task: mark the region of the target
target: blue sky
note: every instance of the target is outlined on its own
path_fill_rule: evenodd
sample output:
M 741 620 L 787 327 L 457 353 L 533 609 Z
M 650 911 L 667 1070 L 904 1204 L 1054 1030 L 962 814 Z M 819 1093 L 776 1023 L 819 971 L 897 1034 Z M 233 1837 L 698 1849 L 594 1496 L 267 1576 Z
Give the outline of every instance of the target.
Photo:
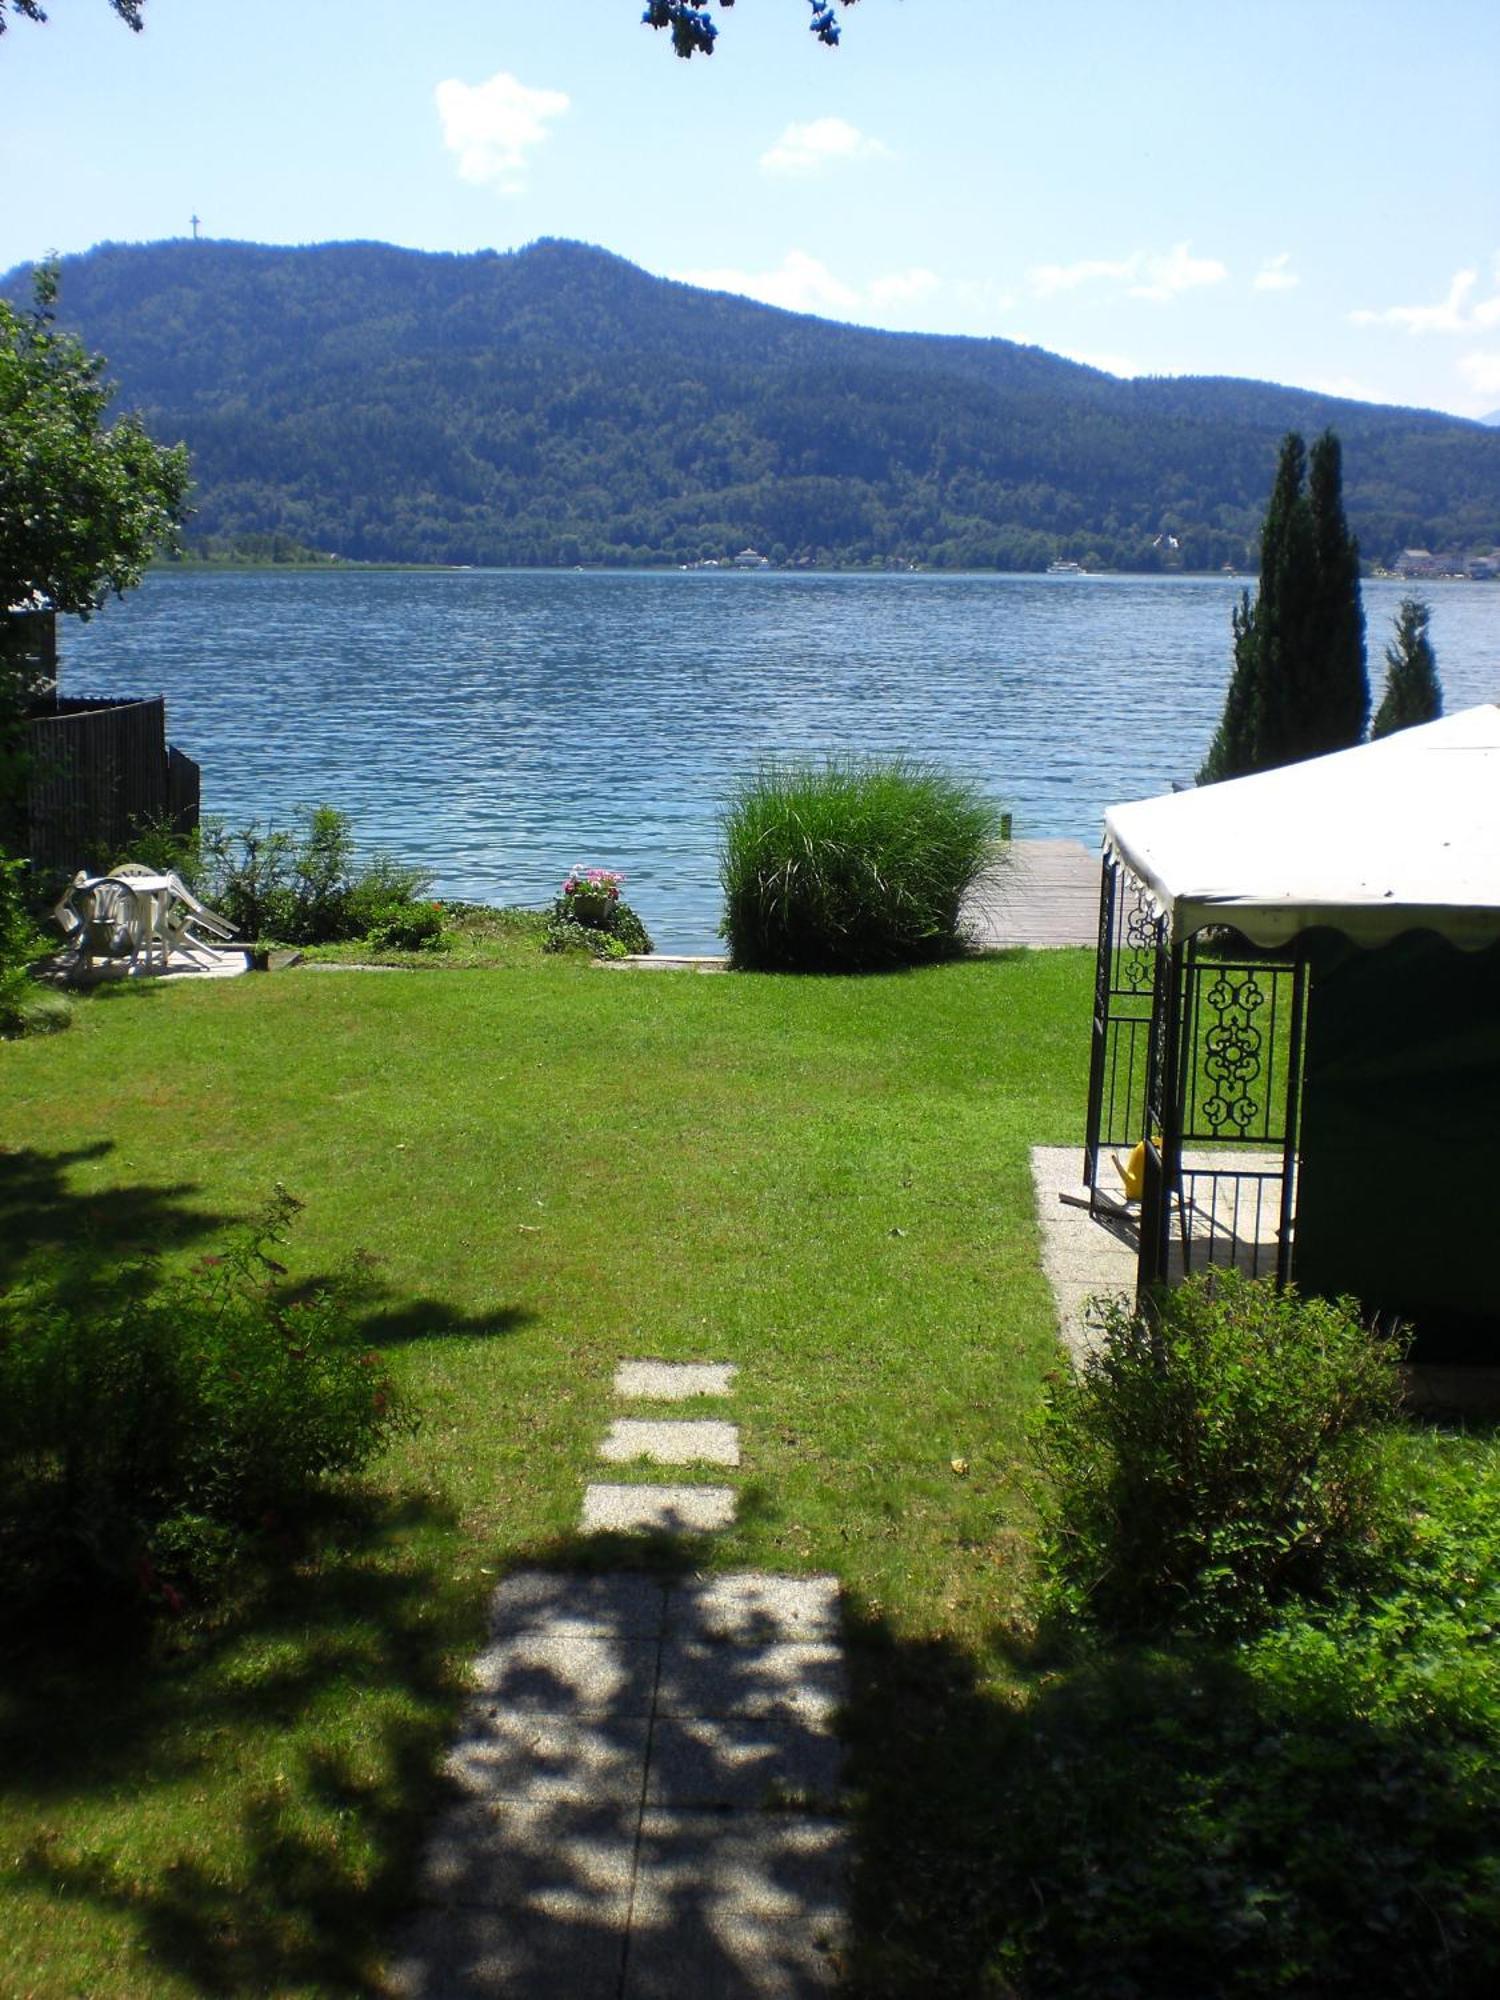
M 15 20 L 0 45 L 0 270 L 48 251 L 188 234 L 193 213 L 212 236 L 287 243 L 364 237 L 435 250 L 510 249 L 547 234 L 596 242 L 654 271 L 862 324 L 1023 340 L 1124 373 L 1241 375 L 1477 416 L 1500 408 L 1500 3 L 1412 4 L 1407 0 L 1199 0 L 1195 6 L 1081 0 L 1052 11 L 1000 0 L 859 0 L 833 52 L 808 35 L 806 0 L 738 0 L 711 61 L 682 62 L 639 21 L 640 0 L 145 0 L 147 30 L 134 37 L 100 0 L 55 0 L 47 27 Z

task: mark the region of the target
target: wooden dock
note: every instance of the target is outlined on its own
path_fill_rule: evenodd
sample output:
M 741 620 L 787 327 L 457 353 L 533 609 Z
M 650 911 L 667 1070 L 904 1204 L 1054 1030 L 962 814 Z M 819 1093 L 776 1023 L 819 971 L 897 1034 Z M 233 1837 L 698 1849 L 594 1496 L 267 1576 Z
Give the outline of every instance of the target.
M 1027 840 L 1008 843 L 1002 859 L 978 878 L 965 902 L 964 915 L 972 927 L 976 944 L 981 950 L 1094 947 L 1099 933 L 1100 859 L 1077 840 Z

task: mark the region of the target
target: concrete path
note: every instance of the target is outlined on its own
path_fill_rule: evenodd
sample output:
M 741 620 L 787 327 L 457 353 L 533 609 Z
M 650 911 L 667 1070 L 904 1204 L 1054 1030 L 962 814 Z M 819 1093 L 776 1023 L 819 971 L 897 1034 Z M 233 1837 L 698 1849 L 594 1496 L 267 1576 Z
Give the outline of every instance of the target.
M 846 1692 L 837 1579 L 742 1572 L 671 1581 L 628 1568 L 597 1576 L 521 1570 L 504 1581 L 492 1597 L 491 1632 L 447 1767 L 455 1796 L 432 1832 L 419 1879 L 419 1908 L 398 1943 L 387 1991 L 411 2000 L 800 2000 L 836 1986 L 845 1930 L 848 1835 L 840 1810 L 842 1752 L 834 1724 Z M 733 1521 L 735 1489 L 709 1484 L 590 1483 L 583 1506 L 584 1529 L 712 1531 Z M 720 1418 L 618 1417 L 599 1448 L 610 1465 L 739 1466 L 739 1427 Z M 731 1394 L 736 1370 L 723 1365 L 625 1361 L 615 1375 L 615 1393 L 627 1402 L 703 1407 Z
M 966 898 L 963 912 L 981 949 L 1091 947 L 1097 942 L 1100 887 L 1100 858 L 1078 842 L 1066 840 L 1032 840 L 1010 842 L 1003 859 L 981 876 Z

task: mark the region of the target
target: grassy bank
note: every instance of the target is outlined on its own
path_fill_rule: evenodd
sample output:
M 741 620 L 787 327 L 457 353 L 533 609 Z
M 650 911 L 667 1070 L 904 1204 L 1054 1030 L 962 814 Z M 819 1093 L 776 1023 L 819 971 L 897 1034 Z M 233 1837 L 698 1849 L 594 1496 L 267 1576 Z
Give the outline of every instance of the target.
M 1041 1649 L 1024 1615 L 1031 1525 L 1025 1428 L 1056 1355 L 1028 1182 L 1027 1148 L 1079 1136 L 1093 967 L 1087 953 L 1024 954 L 866 980 L 623 974 L 485 944 L 491 968 L 363 975 L 308 970 L 172 990 L 135 982 L 85 999 L 69 1036 L 0 1046 L 0 1284 L 84 1250 L 100 1279 L 142 1244 L 187 1263 L 282 1180 L 307 1203 L 290 1262 L 310 1278 L 368 1252 L 367 1326 L 425 1413 L 424 1427 L 309 1523 L 270 1526 L 258 1563 L 225 1602 L 140 1628 L 109 1613 L 72 1656 L 9 1639 L 0 1686 L 0 1991 L 42 1996 L 321 1995 L 372 1990 L 383 1930 L 406 1894 L 422 1820 L 494 1579 L 520 1561 L 610 1559 L 575 1536 L 581 1489 L 611 1414 L 611 1371 L 626 1355 L 738 1362 L 739 1523 L 695 1558 L 838 1574 L 850 1609 L 854 1694 L 848 1725 L 857 1819 L 854 1990 L 870 1994 L 1468 1992 L 1500 1933 L 1494 1902 L 1494 1672 L 1484 1638 L 1500 1460 L 1487 1438 L 1403 1433 L 1392 1458 L 1435 1522 L 1402 1603 L 1376 1618 L 1295 1622 L 1249 1651 L 1119 1649 L 1083 1659 Z

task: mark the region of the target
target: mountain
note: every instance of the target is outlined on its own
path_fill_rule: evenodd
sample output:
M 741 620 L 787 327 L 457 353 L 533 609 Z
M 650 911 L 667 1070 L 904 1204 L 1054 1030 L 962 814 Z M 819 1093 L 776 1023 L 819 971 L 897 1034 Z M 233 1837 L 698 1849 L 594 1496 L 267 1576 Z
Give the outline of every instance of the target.
M 1500 408 L 1489 413 L 1478 420 L 1483 425 L 1494 427 L 1500 427 Z
M 1348 402 L 1256 382 L 1186 378 L 1126 381 L 1013 342 L 888 333 L 834 324 L 656 278 L 599 249 L 547 240 L 511 254 L 438 255 L 361 242 L 292 248 L 181 240 L 100 248 L 62 261 L 61 317 L 107 358 L 125 406 L 139 408 L 158 437 L 189 442 L 197 483 L 193 541 L 275 534 L 350 557 L 497 564 L 635 563 L 721 557 L 751 543 L 777 559 L 1037 568 L 1058 554 L 1130 567 L 1243 565 L 1261 518 L 1283 432 L 1335 427 L 1344 441 L 1348 509 L 1365 554 L 1500 543 L 1500 434 L 1447 416 Z M 27 296 L 26 272 L 2 281 L 8 296 Z

